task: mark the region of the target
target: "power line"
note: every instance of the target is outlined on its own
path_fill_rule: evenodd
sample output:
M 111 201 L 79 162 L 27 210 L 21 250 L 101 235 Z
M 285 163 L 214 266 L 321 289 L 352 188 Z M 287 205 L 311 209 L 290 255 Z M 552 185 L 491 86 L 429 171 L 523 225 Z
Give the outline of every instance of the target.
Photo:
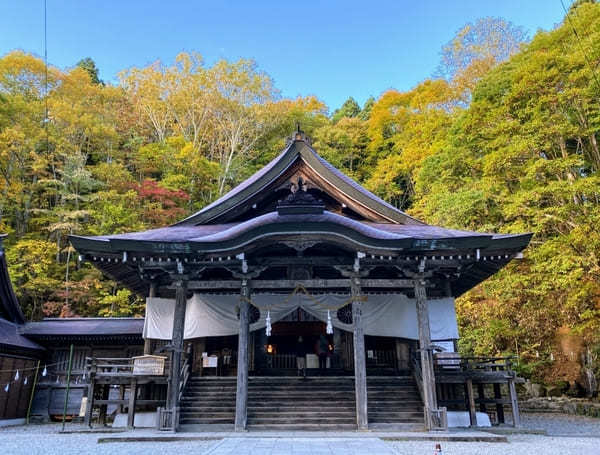
M 48 93 L 48 69 L 47 46 L 47 0 L 44 0 L 44 66 L 45 70 L 44 91 L 45 108 L 44 117 L 44 121 L 46 136 L 46 150 L 48 154 L 49 152 L 48 122 L 48 99 L 47 101 Z
M 578 44 L 586 62 L 589 68 L 596 83 L 598 89 L 600 90 L 600 82 L 596 73 L 595 69 L 591 63 L 586 51 L 583 46 L 582 41 L 578 32 L 571 18 L 569 13 L 566 8 L 563 0 L 560 0 L 563 9 L 565 13 L 566 18 L 576 38 Z

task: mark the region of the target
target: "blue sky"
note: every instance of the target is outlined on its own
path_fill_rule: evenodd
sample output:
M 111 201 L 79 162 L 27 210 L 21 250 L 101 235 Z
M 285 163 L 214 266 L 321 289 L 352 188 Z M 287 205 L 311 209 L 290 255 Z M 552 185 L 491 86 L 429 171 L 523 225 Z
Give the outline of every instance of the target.
M 92 0 L 48 0 L 48 57 L 51 64 L 65 69 L 88 55 L 97 62 L 102 80 L 114 82 L 118 71 L 133 66 L 142 66 L 159 59 L 169 64 L 180 51 L 197 51 L 210 63 L 220 58 L 235 59 L 242 57 L 255 59 L 260 68 L 271 75 L 283 96 L 314 95 L 325 101 L 332 110 L 339 106 L 348 96 L 352 96 L 362 104 L 369 95 L 377 96 L 388 88 L 409 89 L 433 73 L 438 63 L 440 49 L 461 26 L 480 17 L 501 16 L 524 28 L 532 35 L 539 29 L 549 29 L 562 20 L 564 13 L 559 0 L 496 0 L 296 1 L 262 1 Z M 0 56 L 16 48 L 43 56 L 43 0 L 0 0 Z M 567 7 L 572 0 L 564 0 Z

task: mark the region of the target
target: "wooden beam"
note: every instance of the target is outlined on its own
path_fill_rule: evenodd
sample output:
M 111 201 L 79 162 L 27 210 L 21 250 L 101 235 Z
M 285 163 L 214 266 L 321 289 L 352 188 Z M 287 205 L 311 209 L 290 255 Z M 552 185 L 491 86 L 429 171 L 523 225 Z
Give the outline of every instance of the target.
M 84 424 L 91 428 L 92 424 L 92 416 L 94 400 L 95 379 L 92 373 L 88 386 L 87 391 L 86 411 L 85 411 Z
M 479 400 L 478 400 L 480 407 L 480 412 L 486 412 L 485 395 L 484 384 L 477 384 L 478 396 Z
M 518 402 L 518 398 L 515 386 L 515 382 L 512 378 L 508 381 L 509 393 L 511 402 L 511 406 L 513 422 L 513 427 L 520 427 L 520 418 Z
M 475 402 L 474 397 L 473 384 L 471 379 L 467 379 L 465 384 L 467 397 L 468 411 L 469 409 L 470 425 L 473 427 L 477 427 L 477 420 Z
M 437 401 L 431 344 L 431 340 L 429 316 L 425 284 L 424 278 L 418 278 L 413 281 L 416 303 L 420 355 L 423 384 L 423 390 L 426 419 L 426 425 L 428 430 L 432 430 L 432 423 L 429 418 L 432 410 L 437 409 Z
M 253 289 L 293 289 L 298 286 L 302 286 L 308 288 L 320 288 L 324 289 L 333 288 L 350 288 L 350 280 L 346 279 L 311 279 L 307 280 L 253 280 L 252 285 Z M 200 281 L 194 280 L 188 282 L 188 290 L 195 290 L 226 289 L 241 289 L 241 280 L 214 280 Z M 413 287 L 413 280 L 401 279 L 363 279 L 361 282 L 361 289 L 368 288 L 404 289 Z M 434 287 L 434 283 L 428 283 L 426 287 Z M 175 285 L 165 286 L 169 289 L 174 289 Z
M 170 372 L 170 378 L 168 390 L 168 403 L 167 407 L 173 411 L 173 416 L 177 415 L 176 410 L 179 403 L 179 389 L 181 378 L 181 362 L 184 344 L 183 342 L 185 317 L 187 302 L 187 280 L 182 278 L 175 281 L 176 293 L 174 313 L 172 337 L 171 345 L 172 349 L 172 358 Z M 178 422 L 173 421 L 173 430 L 177 429 Z
M 239 315 L 240 325 L 238 340 L 237 382 L 236 393 L 236 408 L 234 430 L 238 432 L 245 431 L 247 420 L 248 379 L 249 354 L 248 350 L 249 342 L 249 307 L 250 291 L 249 280 L 241 280 L 241 288 L 240 311 Z
M 127 429 L 134 429 L 135 410 L 137 397 L 137 381 L 134 377 L 131 382 L 131 385 L 128 406 Z
M 504 407 L 502 403 L 497 403 L 496 405 L 496 409 L 498 421 L 498 423 L 505 424 Z M 502 398 L 501 388 L 500 384 L 493 384 L 494 396 L 496 400 L 501 400 Z
M 153 342 L 151 339 L 147 338 L 145 339 L 144 340 L 144 349 L 143 351 L 144 355 L 149 355 L 153 353 Z M 149 293 L 148 298 L 152 298 L 156 297 L 157 287 L 156 281 L 152 281 L 150 284 L 149 289 Z
M 358 430 L 368 430 L 368 412 L 367 393 L 366 370 L 366 360 L 365 345 L 364 328 L 362 318 L 361 285 L 359 276 L 351 277 L 352 311 L 354 330 L 353 334 L 354 354 L 355 386 L 357 417 L 357 424 Z
M 100 405 L 99 417 L 98 418 L 100 426 L 102 427 L 106 426 L 107 406 L 106 404 L 102 404 L 104 405 Z M 110 385 L 106 384 L 102 385 L 101 386 L 102 394 L 101 396 L 102 400 L 108 400 L 110 392 Z

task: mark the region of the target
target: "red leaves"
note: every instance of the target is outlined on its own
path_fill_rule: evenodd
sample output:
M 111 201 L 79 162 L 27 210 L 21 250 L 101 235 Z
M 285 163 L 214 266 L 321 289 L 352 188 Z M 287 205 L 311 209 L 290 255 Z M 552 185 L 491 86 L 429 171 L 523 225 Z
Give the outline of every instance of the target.
M 147 217 L 146 220 L 154 226 L 161 227 L 175 221 L 180 217 L 185 214 L 185 210 L 182 206 L 189 200 L 189 196 L 184 190 L 172 190 L 162 187 L 154 180 L 146 179 L 140 184 L 136 184 L 133 189 L 136 191 L 141 202 L 144 207 L 144 211 Z
M 165 208 L 169 207 L 173 207 L 186 201 L 189 200 L 189 195 L 182 190 L 173 191 L 159 186 L 157 182 L 146 178 L 141 185 L 137 185 L 136 191 L 141 199 L 149 200 L 155 202 L 160 202 Z

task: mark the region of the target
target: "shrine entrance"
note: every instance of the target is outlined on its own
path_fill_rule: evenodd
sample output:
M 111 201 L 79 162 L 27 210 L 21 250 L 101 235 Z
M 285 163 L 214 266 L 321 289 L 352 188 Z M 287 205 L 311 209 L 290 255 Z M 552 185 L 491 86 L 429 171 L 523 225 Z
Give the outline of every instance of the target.
M 294 376 L 298 374 L 297 361 L 298 356 L 304 358 L 308 376 L 338 375 L 351 374 L 344 370 L 340 356 L 339 335 L 339 330 L 335 329 L 333 334 L 327 334 L 326 323 L 313 316 L 301 308 L 298 308 L 272 325 L 271 333 L 268 337 L 265 330 L 255 332 L 255 339 L 260 340 L 255 346 L 255 374 L 263 376 Z M 324 368 L 319 368 L 319 353 L 325 358 Z M 336 350 L 336 340 L 338 345 Z

